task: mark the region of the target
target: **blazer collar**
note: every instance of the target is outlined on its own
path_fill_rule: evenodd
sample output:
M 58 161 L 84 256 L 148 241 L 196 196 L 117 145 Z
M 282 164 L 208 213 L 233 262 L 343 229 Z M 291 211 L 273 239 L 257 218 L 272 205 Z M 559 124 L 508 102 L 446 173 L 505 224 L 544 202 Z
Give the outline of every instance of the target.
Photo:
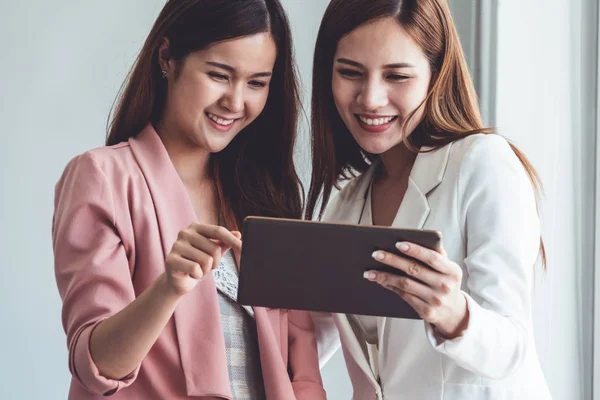
M 394 222 L 392 226 L 420 229 L 424 223 L 429 211 L 429 206 L 427 202 L 427 195 L 441 183 L 445 173 L 452 143 L 431 152 L 429 148 L 424 148 L 422 153 L 418 154 L 410 174 L 408 187 Z M 349 183 L 329 205 L 323 219 L 324 221 L 357 224 L 364 206 L 370 184 L 380 161 L 376 162 L 362 174 Z
M 393 227 L 401 228 L 422 229 L 430 211 L 427 195 L 442 182 L 446 169 L 452 144 L 447 145 L 434 151 L 419 153 L 416 159 L 410 174 L 407 190 L 392 224 Z M 331 204 L 332 208 L 329 212 L 328 222 L 339 222 L 353 224 L 358 224 L 367 197 L 367 193 L 378 163 L 374 163 L 368 170 L 349 184 L 347 193 L 340 193 L 341 198 Z M 367 353 L 364 346 L 357 336 L 356 332 L 348 316 L 343 314 L 336 314 L 335 318 L 342 338 L 346 344 L 347 350 L 374 386 L 379 386 L 370 366 Z M 379 318 L 378 323 L 379 336 L 380 344 L 384 339 L 387 322 L 387 318 Z M 425 147 L 424 151 L 430 150 Z
M 431 148 L 427 147 L 423 148 L 421 153 L 418 154 L 411 172 L 410 177 L 421 193 L 427 195 L 441 183 L 444 177 L 449 158 L 452 142 L 436 150 L 431 151 Z
M 217 394 L 231 399 L 228 370 L 226 363 L 225 344 L 215 283 L 212 274 L 202 279 L 193 291 L 185 295 L 180 301 L 174 313 L 177 337 L 188 397 L 213 397 Z M 147 182 L 153 201 L 160 232 L 164 256 L 168 255 L 179 231 L 197 220 L 194 210 L 186 189 L 177 172 L 160 138 L 150 123 L 136 137 L 129 140 L 130 146 Z M 287 337 L 282 336 L 288 331 L 280 326 L 280 310 L 254 307 L 263 376 L 267 399 L 292 399 L 294 394 L 287 371 Z
M 428 194 L 442 182 L 446 169 L 451 146 L 451 143 L 441 148 L 433 151 L 427 148 L 423 149 L 424 152 L 418 154 L 409 177 L 408 187 L 392 224 L 392 227 L 418 229 L 422 229 L 430 211 L 430 207 L 427 198 Z
M 174 318 L 181 360 L 189 396 L 208 396 L 221 393 L 231 396 L 226 361 L 224 337 L 222 332 L 219 308 L 214 280 L 212 274 L 202 279 L 194 290 L 182 298 L 174 313 Z M 164 257 L 169 254 L 180 230 L 187 227 L 197 219 L 186 189 L 177 172 L 160 138 L 150 123 L 136 137 L 129 140 L 132 151 L 144 175 L 152 197 L 160 232 Z M 206 329 L 206 323 L 215 324 L 214 328 Z M 202 354 L 203 366 L 198 361 L 198 354 Z

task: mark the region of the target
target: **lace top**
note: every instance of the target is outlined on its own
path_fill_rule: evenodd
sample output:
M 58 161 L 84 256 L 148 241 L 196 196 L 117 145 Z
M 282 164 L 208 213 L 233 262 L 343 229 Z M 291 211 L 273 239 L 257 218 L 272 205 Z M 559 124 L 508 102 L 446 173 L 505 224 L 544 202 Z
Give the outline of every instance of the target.
M 220 264 L 213 272 L 216 286 L 218 290 L 218 298 L 225 341 L 226 356 L 230 382 L 230 386 L 234 400 L 256 400 L 266 398 L 264 388 L 253 308 L 246 306 L 242 306 L 237 301 L 238 275 L 236 263 L 231 250 L 222 257 Z

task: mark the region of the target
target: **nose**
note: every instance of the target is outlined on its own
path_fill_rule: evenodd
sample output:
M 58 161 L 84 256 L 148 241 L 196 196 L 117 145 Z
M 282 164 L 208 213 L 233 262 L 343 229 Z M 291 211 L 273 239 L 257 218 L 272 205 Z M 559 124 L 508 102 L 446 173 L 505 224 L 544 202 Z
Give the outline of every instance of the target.
M 357 99 L 357 103 L 363 107 L 367 111 L 374 111 L 378 109 L 387 105 L 388 101 L 387 89 L 385 85 L 380 82 L 376 81 L 367 81 L 363 86 L 358 94 Z
M 232 113 L 241 113 L 244 109 L 244 90 L 243 85 L 232 85 L 222 98 L 220 105 Z

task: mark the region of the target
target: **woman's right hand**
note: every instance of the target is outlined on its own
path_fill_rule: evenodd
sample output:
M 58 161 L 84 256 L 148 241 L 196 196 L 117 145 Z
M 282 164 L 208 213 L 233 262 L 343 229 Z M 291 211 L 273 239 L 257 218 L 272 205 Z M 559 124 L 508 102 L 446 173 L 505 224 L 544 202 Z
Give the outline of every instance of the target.
M 193 223 L 187 228 L 180 231 L 178 237 L 166 259 L 166 279 L 168 287 L 178 296 L 183 296 L 192 290 L 205 275 L 218 266 L 222 256 L 227 250 L 232 249 L 239 253 L 242 243 L 240 239 L 241 234 L 236 231 L 232 232 L 221 226 L 208 225 Z

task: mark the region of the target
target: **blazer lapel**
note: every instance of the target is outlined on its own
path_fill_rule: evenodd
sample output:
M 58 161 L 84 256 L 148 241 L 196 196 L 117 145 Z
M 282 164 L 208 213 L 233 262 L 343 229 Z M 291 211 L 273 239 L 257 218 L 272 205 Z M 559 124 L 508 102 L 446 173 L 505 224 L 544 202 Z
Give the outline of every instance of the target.
M 409 177 L 409 183 L 406 192 L 392 224 L 393 227 L 415 229 L 422 229 L 430 211 L 427 195 L 442 182 L 447 165 L 452 143 L 441 148 L 431 152 L 429 148 L 422 149 L 424 152 L 419 153 L 414 164 Z M 386 331 L 387 321 L 389 319 L 384 317 L 378 320 L 378 335 L 379 343 L 383 343 Z
M 226 361 L 224 337 L 222 331 L 218 301 L 216 295 L 215 283 L 211 274 L 202 279 L 195 289 L 182 298 L 175 311 L 174 316 L 181 360 L 186 382 L 188 396 L 209 396 L 217 393 L 231 396 Z M 132 151 L 142 170 L 151 193 L 159 226 L 164 256 L 168 255 L 180 230 L 187 227 L 197 219 L 187 192 L 173 165 L 161 140 L 150 123 L 139 135 L 129 141 Z
M 402 201 L 392 224 L 392 227 L 417 229 L 421 229 L 429 213 L 430 209 L 426 196 L 412 178 L 409 178 L 407 190 Z
M 281 329 L 281 311 L 278 309 L 268 309 L 261 307 L 254 307 L 261 364 L 265 390 L 266 399 L 272 400 L 287 399 L 295 399 L 295 395 L 288 374 L 287 366 L 284 362 L 285 356 L 282 345 L 287 344 L 287 339 L 282 337 L 282 331 L 288 332 Z M 287 352 L 287 345 L 285 345 L 285 352 Z
M 342 192 L 332 198 L 331 202 L 327 206 L 325 215 L 323 217 L 323 222 L 335 223 L 358 224 L 364 207 L 366 194 L 376 168 L 375 164 L 361 175 L 347 184 L 348 186 L 344 188 Z
M 440 184 L 443 178 L 448 160 L 451 144 L 432 152 L 426 152 L 430 149 L 425 148 L 417 157 L 409 178 L 409 183 L 405 194 L 394 220 L 392 226 L 402 228 L 422 229 L 430 211 L 427 196 L 432 190 Z M 353 185 L 349 187 L 340 195 L 336 196 L 328 206 L 328 210 L 323 219 L 324 222 L 358 224 L 360 220 L 364 207 L 368 189 L 378 163 L 376 162 L 360 176 L 347 185 Z M 374 386 L 379 386 L 370 365 L 366 349 L 361 344 L 347 315 L 343 314 L 333 314 L 340 334 L 341 339 L 346 345 L 346 349 Z M 387 318 L 378 319 L 379 343 L 383 343 L 386 326 Z
M 361 175 L 347 184 L 343 191 L 337 194 L 327 206 L 327 210 L 323 218 L 323 222 L 333 223 L 358 224 L 364 209 L 365 201 L 365 197 L 376 167 L 377 166 L 373 165 Z M 376 388 L 377 385 L 376 379 L 370 366 L 366 350 L 359 341 L 352 325 L 347 315 L 343 314 L 334 314 L 333 316 L 339 331 L 342 342 L 346 344 L 346 349 L 363 372 Z
M 344 343 L 347 351 L 351 356 L 375 388 L 379 385 L 371 367 L 368 357 L 368 352 L 365 344 L 358 340 L 360 336 L 358 335 L 349 319 L 348 315 L 344 314 L 332 314 L 340 335 L 341 342 Z
M 424 152 L 418 154 L 409 177 L 408 187 L 394 220 L 392 226 L 400 228 L 422 229 L 430 210 L 427 198 L 428 194 L 441 183 L 446 169 L 450 150 L 452 143 L 434 151 L 427 148 L 423 149 Z

